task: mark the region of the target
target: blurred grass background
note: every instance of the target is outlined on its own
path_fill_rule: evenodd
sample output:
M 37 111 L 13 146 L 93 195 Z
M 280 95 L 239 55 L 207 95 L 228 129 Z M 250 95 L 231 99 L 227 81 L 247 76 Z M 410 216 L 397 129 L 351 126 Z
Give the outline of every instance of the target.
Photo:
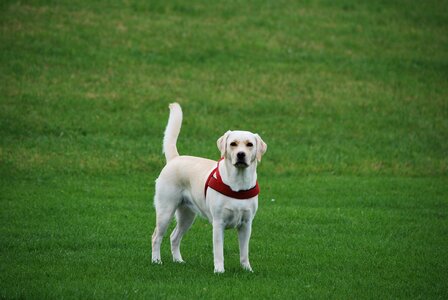
M 448 117 L 448 3 L 444 1 L 189 1 L 76 1 L 2 1 L 0 5 L 0 153 L 1 207 L 0 232 L 1 258 L 0 291 L 3 298 L 76 298 L 131 297 L 184 298 L 199 297 L 398 298 L 447 298 Z M 161 142 L 168 115 L 167 104 L 175 100 L 183 105 L 184 121 L 178 145 L 180 153 L 218 159 L 215 140 L 229 129 L 244 129 L 259 133 L 270 147 L 258 171 L 262 193 L 251 246 L 254 275 L 239 270 L 236 235 L 229 231 L 226 236 L 226 275 L 217 277 L 212 274 L 211 227 L 200 219 L 185 238 L 183 253 L 188 265 L 180 266 L 170 263 L 168 242 L 163 243 L 165 266 L 150 266 L 150 238 L 155 220 L 152 206 L 153 182 L 164 164 Z

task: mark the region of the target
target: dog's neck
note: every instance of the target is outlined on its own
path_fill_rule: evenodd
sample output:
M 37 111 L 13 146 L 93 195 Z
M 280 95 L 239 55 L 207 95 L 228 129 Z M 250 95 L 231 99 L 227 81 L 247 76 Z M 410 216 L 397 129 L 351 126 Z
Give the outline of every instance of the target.
M 219 165 L 219 171 L 221 175 L 223 182 L 236 192 L 244 190 L 248 190 L 252 188 L 256 185 L 257 179 L 256 166 L 257 168 L 257 162 L 255 161 L 246 168 L 237 168 L 233 165 L 229 159 L 224 159 Z

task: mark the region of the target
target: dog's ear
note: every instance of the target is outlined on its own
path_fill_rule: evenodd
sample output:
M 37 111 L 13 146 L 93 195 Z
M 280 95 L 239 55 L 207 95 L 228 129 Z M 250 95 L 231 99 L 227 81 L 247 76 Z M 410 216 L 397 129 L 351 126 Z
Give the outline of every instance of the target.
M 223 136 L 221 136 L 217 141 L 217 146 L 221 153 L 221 157 L 224 157 L 226 153 L 227 145 L 227 139 L 231 132 L 229 129 Z
M 254 134 L 256 139 L 257 148 L 256 157 L 259 163 L 261 161 L 262 155 L 266 152 L 267 148 L 267 145 L 261 138 L 258 134 Z

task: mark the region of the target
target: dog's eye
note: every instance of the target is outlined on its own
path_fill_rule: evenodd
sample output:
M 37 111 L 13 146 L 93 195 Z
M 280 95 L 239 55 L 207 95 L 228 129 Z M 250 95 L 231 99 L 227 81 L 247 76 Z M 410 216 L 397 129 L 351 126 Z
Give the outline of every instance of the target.
M 235 147 L 237 146 L 237 143 L 236 142 L 232 142 L 231 144 L 230 142 L 230 146 Z
M 247 142 L 247 147 L 253 147 L 253 144 L 249 142 L 248 144 Z

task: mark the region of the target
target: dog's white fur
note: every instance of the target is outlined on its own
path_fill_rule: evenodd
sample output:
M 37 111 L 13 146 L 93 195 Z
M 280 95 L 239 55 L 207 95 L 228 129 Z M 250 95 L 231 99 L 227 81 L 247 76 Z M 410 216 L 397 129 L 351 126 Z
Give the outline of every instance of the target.
M 209 187 L 206 198 L 204 194 L 205 183 L 209 175 L 216 166 L 216 161 L 192 156 L 179 156 L 176 145 L 182 122 L 182 111 L 179 104 L 174 103 L 169 106 L 170 114 L 164 137 L 163 148 L 167 161 L 156 182 L 156 189 L 154 201 L 156 212 L 156 226 L 152 238 L 152 263 L 161 263 L 160 248 L 162 239 L 173 216 L 176 215 L 177 225 L 170 237 L 172 254 L 174 262 L 184 262 L 180 252 L 180 243 L 183 236 L 193 223 L 197 214 L 209 220 L 213 227 L 213 241 L 214 269 L 215 273 L 224 273 L 224 258 L 223 251 L 224 229 L 237 227 L 240 251 L 240 261 L 243 268 L 252 271 L 248 256 L 252 222 L 258 207 L 258 196 L 245 200 L 234 199 L 221 194 Z M 245 131 L 228 131 L 216 142 L 223 158 L 218 168 L 224 182 L 234 191 L 247 190 L 255 186 L 257 180 L 256 167 L 262 156 L 266 152 L 267 146 L 258 134 Z

